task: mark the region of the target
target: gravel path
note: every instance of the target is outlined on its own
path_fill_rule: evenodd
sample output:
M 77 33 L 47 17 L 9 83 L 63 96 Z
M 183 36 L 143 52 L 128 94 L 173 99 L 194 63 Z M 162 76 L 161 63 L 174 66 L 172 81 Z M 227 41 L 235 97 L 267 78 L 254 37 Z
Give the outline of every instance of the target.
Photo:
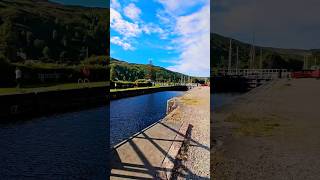
M 277 81 L 246 94 L 231 105 L 224 107 L 213 112 L 212 117 L 213 128 L 211 132 L 212 137 L 211 162 L 212 169 L 210 178 L 219 180 L 228 179 L 237 179 L 242 180 L 258 179 L 293 180 L 297 179 L 308 180 L 319 179 L 320 175 L 320 130 L 320 111 L 318 110 L 320 99 L 320 81 L 313 79 L 297 79 L 289 82 L 286 80 Z
M 191 138 L 190 145 L 187 152 L 187 157 L 185 161 L 183 161 L 183 165 L 186 170 L 183 174 L 185 174 L 177 179 L 209 179 L 210 175 L 210 153 L 209 149 L 210 145 L 210 87 L 198 87 L 193 89 L 183 96 L 180 100 L 180 107 L 182 119 L 184 123 L 188 123 L 193 126 L 191 134 Z

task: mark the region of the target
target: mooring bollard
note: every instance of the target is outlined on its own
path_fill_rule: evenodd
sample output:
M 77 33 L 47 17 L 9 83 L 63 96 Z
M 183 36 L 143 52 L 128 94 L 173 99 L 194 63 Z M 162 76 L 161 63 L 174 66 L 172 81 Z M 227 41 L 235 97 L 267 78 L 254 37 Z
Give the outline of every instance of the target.
M 176 101 L 176 100 L 177 99 L 173 98 L 168 100 L 167 101 L 166 115 L 167 114 L 171 113 L 177 106 Z

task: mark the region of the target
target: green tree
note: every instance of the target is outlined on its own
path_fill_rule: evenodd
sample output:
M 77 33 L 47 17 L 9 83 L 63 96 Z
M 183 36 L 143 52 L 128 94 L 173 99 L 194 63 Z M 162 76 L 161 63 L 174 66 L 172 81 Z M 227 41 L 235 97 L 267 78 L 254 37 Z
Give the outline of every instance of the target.
M 32 45 L 33 43 L 33 33 L 29 31 L 26 33 L 26 40 L 28 45 Z
M 58 25 L 59 23 L 59 19 L 57 18 L 55 18 L 55 24 Z
M 52 33 L 52 39 L 55 40 L 59 37 L 58 36 L 57 30 L 54 29 Z
M 62 43 L 66 48 L 68 44 L 67 38 L 65 35 L 62 40 Z
M 276 69 L 288 68 L 288 63 L 284 60 L 286 59 L 284 59 L 277 53 L 273 53 L 267 56 L 267 60 L 263 62 L 263 67 L 267 68 Z
M 60 57 L 60 61 L 63 61 L 66 57 L 67 52 L 66 51 L 62 51 L 59 56 Z
M 7 65 L 8 63 L 8 62 L 4 54 L 0 53 L 0 65 L 2 66 L 3 65 Z
M 35 39 L 33 43 L 34 47 L 41 50 L 42 49 L 46 46 L 44 45 L 46 45 L 44 40 L 36 39 Z
M 46 59 L 50 59 L 50 54 L 51 54 L 50 50 L 48 46 L 46 46 L 45 48 L 44 46 L 43 52 L 42 50 L 43 55 Z
M 15 60 L 16 59 L 17 51 L 16 43 L 18 42 L 17 37 L 18 37 L 18 33 L 13 30 L 13 25 L 10 19 L 6 19 L 2 25 L 0 27 L 0 39 L 2 43 L 2 45 L 1 45 L 4 52 L 4 54 L 7 58 L 11 60 Z
M 114 68 L 112 65 L 110 68 L 110 80 L 114 80 L 115 76 Z

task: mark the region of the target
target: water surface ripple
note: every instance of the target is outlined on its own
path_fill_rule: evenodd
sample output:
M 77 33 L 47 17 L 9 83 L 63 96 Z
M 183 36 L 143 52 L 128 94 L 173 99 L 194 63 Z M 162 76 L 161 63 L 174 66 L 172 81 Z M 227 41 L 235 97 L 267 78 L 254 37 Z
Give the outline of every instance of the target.
M 173 97 L 180 96 L 185 92 L 179 91 L 163 91 L 165 92 L 160 92 L 138 96 L 123 99 L 115 100 L 110 102 L 110 125 L 111 129 L 110 136 L 110 140 L 111 146 L 115 145 L 150 125 L 164 117 L 166 112 L 166 108 L 167 100 Z
M 101 179 L 105 178 L 107 165 L 107 140 L 108 135 L 106 130 L 108 113 L 106 107 L 102 107 L 94 109 L 39 118 L 23 122 L 0 125 L 0 175 L 1 179 L 23 179 L 27 178 L 34 179 Z

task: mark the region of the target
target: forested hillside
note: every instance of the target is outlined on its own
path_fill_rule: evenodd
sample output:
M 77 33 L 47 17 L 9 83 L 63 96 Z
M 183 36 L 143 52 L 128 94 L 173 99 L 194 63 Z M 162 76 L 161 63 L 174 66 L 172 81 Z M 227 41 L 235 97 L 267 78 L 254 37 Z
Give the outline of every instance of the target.
M 42 62 L 56 62 L 70 64 L 76 64 L 88 57 L 96 55 L 105 55 L 109 46 L 107 41 L 109 32 L 109 9 L 88 8 L 77 6 L 65 6 L 44 0 L 0 0 L 0 56 L 10 62 L 22 62 L 26 60 L 38 60 Z
M 161 67 L 148 64 L 138 64 L 130 63 L 111 58 L 110 67 L 110 72 L 111 80 L 131 81 L 131 82 L 135 81 L 139 79 L 150 79 L 154 80 L 158 82 L 181 82 L 181 78 L 183 82 L 189 82 L 189 80 L 195 82 L 198 80 L 206 79 L 205 78 L 193 77 L 188 76 L 180 73 L 171 71 Z
M 109 44 L 108 38 L 109 32 L 109 10 L 100 8 L 90 8 L 78 6 L 67 6 L 46 0 L 0 0 L 0 87 L 11 87 L 15 85 L 15 70 L 17 66 L 22 71 L 23 85 L 38 86 L 45 84 L 77 82 L 79 78 L 84 78 L 83 68 L 89 69 L 90 73 L 87 78 L 91 81 L 105 81 L 109 79 L 109 74 L 107 70 L 107 63 L 109 58 L 107 55 Z
M 267 47 L 263 47 L 255 46 L 255 58 L 254 67 L 258 68 L 260 63 L 260 56 L 262 51 L 262 68 L 285 68 L 291 70 L 300 70 L 303 68 L 304 56 L 307 56 L 309 61 L 309 66 L 316 65 L 320 65 L 320 51 L 316 49 L 312 50 L 290 49 L 286 49 Z M 229 50 L 230 38 L 226 37 L 216 34 L 211 34 L 211 67 L 214 68 L 221 67 L 219 68 L 227 67 L 228 65 Z M 249 64 L 250 55 L 250 51 L 251 45 L 234 39 L 232 39 L 232 64 L 234 68 L 236 61 L 236 52 L 237 46 L 239 49 L 239 54 L 240 68 L 248 68 Z

